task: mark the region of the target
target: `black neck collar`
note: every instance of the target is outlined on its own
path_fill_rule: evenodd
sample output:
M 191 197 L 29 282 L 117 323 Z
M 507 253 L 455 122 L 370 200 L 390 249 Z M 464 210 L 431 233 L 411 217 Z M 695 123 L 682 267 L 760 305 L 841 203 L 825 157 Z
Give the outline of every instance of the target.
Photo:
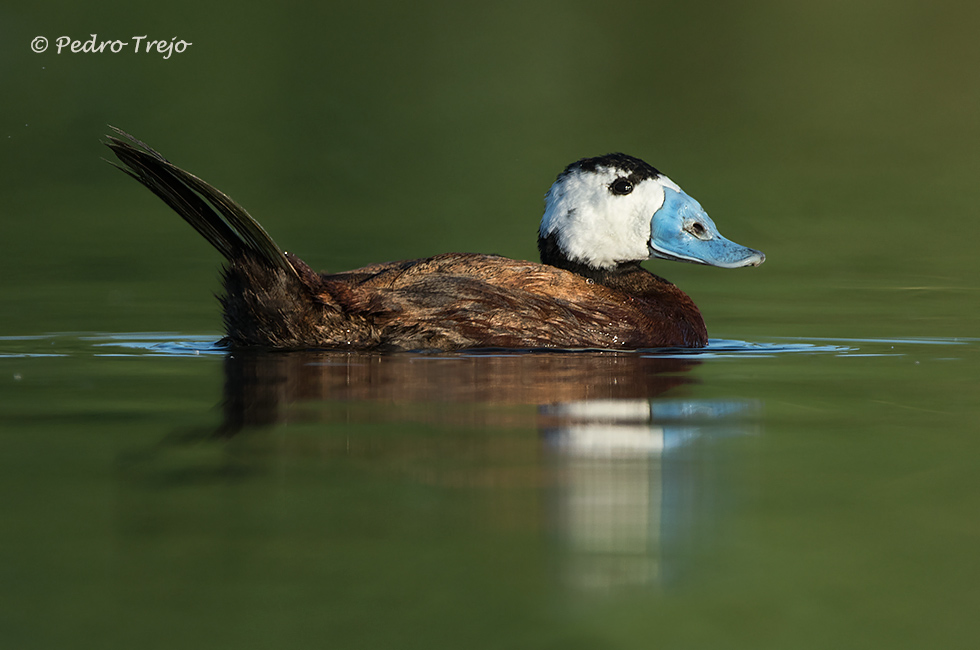
M 559 246 L 556 233 L 552 233 L 545 237 L 539 235 L 538 246 L 540 257 L 542 263 L 566 270 L 587 278 L 601 284 L 608 284 L 610 279 L 621 275 L 626 272 L 632 271 L 641 268 L 639 261 L 623 262 L 611 269 L 597 269 L 581 262 L 569 260 Z

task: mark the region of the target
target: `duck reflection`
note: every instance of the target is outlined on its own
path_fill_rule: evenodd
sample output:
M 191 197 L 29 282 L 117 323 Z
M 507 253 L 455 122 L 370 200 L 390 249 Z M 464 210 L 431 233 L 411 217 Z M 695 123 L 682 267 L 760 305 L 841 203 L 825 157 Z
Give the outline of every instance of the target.
M 415 479 L 456 487 L 544 487 L 545 503 L 534 509 L 532 526 L 547 527 L 567 550 L 561 572 L 570 583 L 591 590 L 662 583 L 676 566 L 667 560 L 671 548 L 691 543 L 695 529 L 705 531 L 719 515 L 724 472 L 716 472 L 712 441 L 722 437 L 752 433 L 754 404 L 743 401 L 683 399 L 685 388 L 696 381 L 689 371 L 700 363 L 695 357 L 678 358 L 630 353 L 355 354 L 314 352 L 268 354 L 237 352 L 227 356 L 223 435 L 232 436 L 246 429 L 288 422 L 323 421 L 415 420 L 450 426 L 449 433 L 425 444 L 436 449 L 438 470 L 415 467 Z M 477 455 L 506 461 L 472 468 L 458 456 L 456 431 L 475 427 L 537 430 L 537 439 L 481 436 Z M 407 441 L 386 440 L 388 455 L 412 455 L 418 466 L 419 452 Z M 343 453 L 351 454 L 351 440 L 346 440 Z M 377 446 L 368 445 L 376 462 Z
M 398 405 L 465 404 L 479 407 L 489 405 L 557 405 L 599 400 L 616 401 L 654 398 L 694 380 L 686 372 L 699 363 L 693 360 L 645 356 L 632 353 L 602 352 L 583 353 L 371 354 L 316 352 L 278 353 L 235 352 L 225 359 L 224 434 L 231 435 L 246 427 L 265 426 L 307 417 L 309 411 L 296 407 L 316 402 L 348 404 Z M 505 420 L 486 424 L 512 426 L 512 412 L 505 410 L 499 414 Z
M 721 513 L 724 473 L 716 465 L 710 442 L 722 437 L 752 433 L 755 426 L 744 418 L 756 410 L 754 403 L 734 400 L 599 400 L 541 407 L 545 419 L 544 438 L 554 451 L 553 459 L 563 467 L 565 479 L 550 511 L 556 516 L 563 541 L 570 552 L 563 573 L 576 587 L 606 591 L 617 587 L 665 582 L 681 567 L 668 559 L 691 545 L 695 529 L 709 530 Z

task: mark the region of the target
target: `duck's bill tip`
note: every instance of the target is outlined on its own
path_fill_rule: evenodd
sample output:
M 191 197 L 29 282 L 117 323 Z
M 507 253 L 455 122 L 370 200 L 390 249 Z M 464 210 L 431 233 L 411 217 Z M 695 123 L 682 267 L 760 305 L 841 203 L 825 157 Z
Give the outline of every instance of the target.
M 736 247 L 742 251 L 733 251 L 732 255 L 713 262 L 709 260 L 704 261 L 703 263 L 724 268 L 738 268 L 750 266 L 755 267 L 760 266 L 766 259 L 765 254 L 760 251 L 741 246 L 728 241 L 733 247 Z

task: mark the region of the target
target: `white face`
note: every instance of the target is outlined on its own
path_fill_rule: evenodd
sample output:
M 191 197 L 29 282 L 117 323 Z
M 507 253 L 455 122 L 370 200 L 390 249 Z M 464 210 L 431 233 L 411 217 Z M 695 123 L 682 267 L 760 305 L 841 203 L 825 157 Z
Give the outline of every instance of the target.
M 542 238 L 555 233 L 559 245 L 570 260 L 586 264 L 597 269 L 611 269 L 623 262 L 650 259 L 651 221 L 655 213 L 664 205 L 665 197 L 664 187 L 680 192 L 680 188 L 665 176 L 637 181 L 629 194 L 617 194 L 612 188 L 617 179 L 626 177 L 628 173 L 609 167 L 599 167 L 594 171 L 573 170 L 557 180 L 547 194 L 545 211 L 539 230 Z

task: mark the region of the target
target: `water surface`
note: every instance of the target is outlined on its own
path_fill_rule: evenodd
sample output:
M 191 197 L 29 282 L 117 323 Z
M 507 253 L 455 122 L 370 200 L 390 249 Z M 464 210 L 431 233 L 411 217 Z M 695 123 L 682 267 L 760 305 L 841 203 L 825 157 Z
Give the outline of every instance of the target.
M 103 635 L 111 645 L 168 646 L 182 639 L 198 647 L 229 641 L 246 647 L 329 637 L 339 645 L 386 647 L 583 645 L 639 647 L 653 634 L 686 643 L 743 645 L 862 646 L 862 638 L 962 644 L 973 635 L 976 478 L 978 403 L 963 398 L 962 386 L 978 377 L 977 339 L 713 341 L 705 351 L 404 353 L 391 355 L 333 353 L 227 354 L 215 335 L 131 334 L 43 334 L 1 340 L 3 492 L 9 495 L 0 543 L 4 556 L 5 625 L 19 637 L 67 644 L 80 630 Z M 66 625 L 34 627 L 38 610 Z

